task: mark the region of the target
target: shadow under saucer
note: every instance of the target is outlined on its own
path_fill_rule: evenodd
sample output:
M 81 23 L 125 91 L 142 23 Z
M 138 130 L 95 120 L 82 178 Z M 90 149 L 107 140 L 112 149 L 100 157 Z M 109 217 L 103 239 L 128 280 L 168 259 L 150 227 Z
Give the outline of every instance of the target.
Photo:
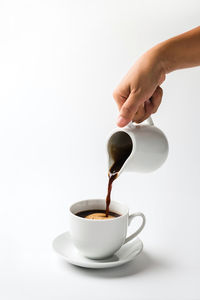
M 132 276 L 143 272 L 147 272 L 158 269 L 165 268 L 167 267 L 167 263 L 158 258 L 156 258 L 152 256 L 145 251 L 143 251 L 143 252 L 130 262 L 123 265 L 115 268 L 101 269 L 94 269 L 84 268 L 72 265 L 63 260 L 62 261 L 62 267 L 66 268 L 66 267 L 70 268 L 72 272 L 78 272 L 88 276 L 104 278 L 116 278 Z M 114 255 L 112 259 L 115 259 Z

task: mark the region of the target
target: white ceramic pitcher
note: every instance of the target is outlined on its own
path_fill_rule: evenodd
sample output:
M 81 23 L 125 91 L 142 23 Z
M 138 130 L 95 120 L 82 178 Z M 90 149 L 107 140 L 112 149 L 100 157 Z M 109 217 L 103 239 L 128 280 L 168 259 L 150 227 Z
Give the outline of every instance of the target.
M 120 143 L 120 135 L 124 134 L 124 133 L 128 135 L 132 144 L 132 149 L 131 153 L 123 165 L 118 174 L 119 174 L 123 171 L 139 172 L 144 173 L 153 171 L 159 168 L 165 161 L 168 155 L 168 142 L 166 137 L 164 133 L 158 128 L 154 124 L 150 116 L 146 121 L 147 122 L 139 125 L 131 122 L 126 126 L 122 128 L 116 128 L 109 136 L 107 141 L 108 163 L 108 170 L 112 166 L 113 162 L 111 155 L 109 155 L 109 149 L 114 141 L 115 144 Z

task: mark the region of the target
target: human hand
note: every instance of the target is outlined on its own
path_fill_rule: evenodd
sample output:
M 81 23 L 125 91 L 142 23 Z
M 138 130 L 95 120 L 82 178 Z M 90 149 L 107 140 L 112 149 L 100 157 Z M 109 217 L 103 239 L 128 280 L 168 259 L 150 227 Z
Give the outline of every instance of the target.
M 165 73 L 159 53 L 157 47 L 154 47 L 141 56 L 131 68 L 127 74 L 120 83 L 114 91 L 113 96 L 118 106 L 120 112 L 117 124 L 120 127 L 127 125 L 131 120 L 137 123 L 143 122 L 144 120 L 148 118 L 151 114 L 156 112 L 161 102 L 163 92 L 160 86 L 165 79 Z
M 198 27 L 165 41 L 157 45 L 148 51 L 138 59 L 114 91 L 113 95 L 120 111 L 119 117 L 117 125 L 121 127 L 127 125 L 130 121 L 134 121 L 138 124 L 148 118 L 151 114 L 156 112 L 161 102 L 162 96 L 162 90 L 160 87 L 161 83 L 165 80 L 165 75 L 171 72 L 179 69 L 200 66 L 200 25 Z

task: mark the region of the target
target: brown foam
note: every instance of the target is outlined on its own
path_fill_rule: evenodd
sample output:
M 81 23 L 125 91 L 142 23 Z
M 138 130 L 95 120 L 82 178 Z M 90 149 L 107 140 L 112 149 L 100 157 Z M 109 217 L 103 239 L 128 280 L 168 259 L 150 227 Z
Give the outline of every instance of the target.
M 111 215 L 108 215 L 107 218 L 105 213 L 93 213 L 88 215 L 84 218 L 89 219 L 96 219 L 98 220 L 111 219 L 115 217 Z

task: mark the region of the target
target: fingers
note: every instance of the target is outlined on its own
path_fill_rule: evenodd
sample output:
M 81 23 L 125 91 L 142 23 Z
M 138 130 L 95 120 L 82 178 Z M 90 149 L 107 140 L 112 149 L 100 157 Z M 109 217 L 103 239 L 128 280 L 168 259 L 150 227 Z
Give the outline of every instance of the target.
M 158 86 L 155 91 L 151 98 L 149 100 L 145 101 L 144 105 L 142 108 L 140 107 L 134 117 L 133 121 L 137 123 L 140 123 L 147 119 L 150 115 L 156 112 L 161 102 L 163 93 L 162 88 L 161 88 Z
M 117 104 L 120 111 L 120 114 L 118 119 L 117 124 L 119 127 L 123 127 L 127 125 L 131 120 L 137 123 L 141 123 L 142 122 L 146 119 L 152 114 L 156 112 L 161 102 L 163 93 L 162 89 L 159 85 L 154 92 L 150 99 L 145 101 L 139 93 L 138 93 L 131 92 L 126 100 L 126 97 L 120 95 L 117 91 L 113 93 L 113 96 Z
M 140 105 L 132 121 L 136 122 L 137 123 L 145 114 L 146 113 L 145 108 L 145 103 L 144 103 L 140 104 Z
M 140 102 L 141 104 L 141 99 L 139 95 L 135 93 L 131 92 L 127 99 L 121 107 L 119 117 L 117 123 L 117 124 L 119 127 L 123 127 L 129 123 L 134 117 L 134 116 L 138 109 Z
M 126 100 L 126 98 L 120 94 L 117 90 L 114 90 L 113 95 L 113 97 L 118 107 L 119 110 L 119 112 L 122 106 Z
M 133 120 L 133 122 L 140 123 L 144 120 L 149 117 L 153 108 L 153 105 L 150 99 L 146 101 L 145 101 L 143 105 L 141 105 L 140 106 Z M 142 108 L 140 107 L 142 106 Z
M 151 101 L 153 105 L 153 108 L 152 113 L 156 113 L 157 111 L 159 106 L 160 106 L 163 94 L 163 91 L 161 87 L 159 86 L 158 86 L 151 98 L 152 98 Z

